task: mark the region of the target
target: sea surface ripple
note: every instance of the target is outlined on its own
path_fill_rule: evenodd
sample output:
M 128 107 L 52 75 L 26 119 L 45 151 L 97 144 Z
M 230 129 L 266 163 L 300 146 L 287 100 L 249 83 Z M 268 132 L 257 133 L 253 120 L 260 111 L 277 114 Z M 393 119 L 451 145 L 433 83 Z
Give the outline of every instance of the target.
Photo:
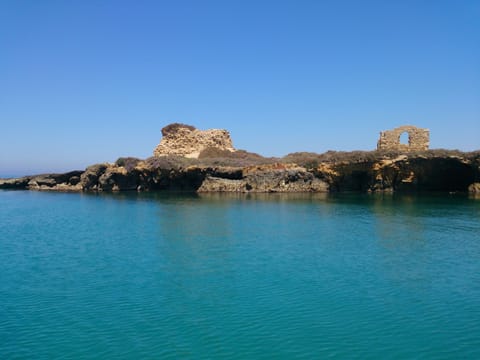
M 231 359 L 310 359 L 314 358 L 429 359 L 480 359 L 480 201 L 463 196 L 405 195 L 311 195 L 79 194 L 0 191 L 0 359 L 90 359 L 94 358 Z

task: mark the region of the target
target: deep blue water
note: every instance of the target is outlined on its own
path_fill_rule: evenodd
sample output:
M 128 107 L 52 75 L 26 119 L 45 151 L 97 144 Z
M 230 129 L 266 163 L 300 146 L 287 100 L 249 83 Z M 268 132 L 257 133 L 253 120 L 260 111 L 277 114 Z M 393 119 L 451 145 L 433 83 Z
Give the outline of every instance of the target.
M 82 194 L 0 191 L 0 358 L 49 359 L 131 358 L 194 359 L 366 358 L 385 359 L 480 359 L 480 201 L 461 196 L 275 195 L 242 196 L 236 195 Z

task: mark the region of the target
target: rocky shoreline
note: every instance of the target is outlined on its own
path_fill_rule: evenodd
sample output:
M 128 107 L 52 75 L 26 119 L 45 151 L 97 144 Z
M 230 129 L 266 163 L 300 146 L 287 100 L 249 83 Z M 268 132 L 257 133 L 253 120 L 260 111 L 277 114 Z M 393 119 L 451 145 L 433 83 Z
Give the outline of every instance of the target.
M 291 154 L 281 159 L 265 158 L 258 155 L 245 152 L 233 153 L 227 157 L 217 153 L 187 161 L 177 156 L 164 156 L 142 160 L 130 158 L 123 158 L 114 163 L 96 164 L 83 171 L 73 171 L 61 174 L 47 174 L 28 176 L 12 179 L 0 179 L 0 189 L 63 191 L 184 191 L 207 192 L 263 193 L 274 192 L 342 192 L 346 191 L 369 192 L 415 192 L 422 191 L 480 193 L 480 152 L 463 153 L 458 151 L 438 150 L 428 150 L 420 152 L 403 154 L 399 153 L 384 153 L 379 151 L 361 152 L 329 152 L 324 154 L 302 153 Z
M 174 123 L 162 128 L 162 140 L 153 152 L 153 156 L 144 160 L 129 157 L 119 158 L 116 162 L 92 165 L 83 171 L 73 171 L 62 174 L 44 174 L 11 179 L 0 179 L 0 189 L 44 190 L 52 191 L 159 191 L 232 192 L 238 193 L 301 192 L 334 192 L 353 191 L 362 192 L 427 191 L 480 193 L 480 151 L 466 153 L 454 150 L 428 150 L 428 130 L 409 126 L 382 133 L 383 139 L 376 151 L 328 152 L 322 154 L 310 153 L 293 153 L 281 158 L 267 158 L 257 154 L 235 149 L 229 131 L 220 129 L 200 130 L 190 125 Z M 398 144 L 400 133 L 407 130 L 410 137 L 408 145 Z

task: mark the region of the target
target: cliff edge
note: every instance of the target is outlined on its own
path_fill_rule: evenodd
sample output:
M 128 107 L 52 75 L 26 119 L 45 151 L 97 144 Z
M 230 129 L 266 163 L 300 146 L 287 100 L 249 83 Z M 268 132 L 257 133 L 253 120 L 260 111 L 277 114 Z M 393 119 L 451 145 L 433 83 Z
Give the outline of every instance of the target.
M 18 189 L 64 191 L 168 191 L 233 192 L 247 193 L 264 192 L 419 192 L 427 191 L 480 194 L 480 152 L 463 153 L 450 150 L 429 150 L 416 153 L 402 154 L 373 152 L 328 152 L 323 154 L 305 153 L 294 153 L 281 158 L 265 158 L 240 151 L 229 153 L 232 157 L 225 157 L 223 152 L 221 157 L 206 157 L 202 154 L 198 159 L 187 158 L 174 155 L 154 157 L 143 160 L 132 158 L 121 158 L 112 164 L 99 164 L 88 167 L 85 171 L 76 171 L 63 174 L 49 174 L 30 176 L 14 179 L 0 179 L 0 189 Z

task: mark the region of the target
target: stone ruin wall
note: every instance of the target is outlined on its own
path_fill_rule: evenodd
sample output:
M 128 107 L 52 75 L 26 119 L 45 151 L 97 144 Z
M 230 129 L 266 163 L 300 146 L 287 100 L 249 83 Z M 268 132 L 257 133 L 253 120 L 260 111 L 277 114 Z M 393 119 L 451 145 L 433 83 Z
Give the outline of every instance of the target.
M 394 129 L 381 132 L 377 145 L 377 150 L 411 151 L 420 151 L 429 149 L 429 129 L 419 128 L 414 126 L 406 125 Z M 408 144 L 403 144 L 400 142 L 400 138 L 403 133 L 408 133 Z
M 221 129 L 199 130 L 192 126 L 183 124 L 174 123 L 167 126 L 162 129 L 162 133 L 163 137 L 160 143 L 154 150 L 154 156 L 158 156 L 177 155 L 189 158 L 198 158 L 201 152 L 208 148 L 213 148 L 225 151 L 235 152 L 229 132 L 225 130 Z

